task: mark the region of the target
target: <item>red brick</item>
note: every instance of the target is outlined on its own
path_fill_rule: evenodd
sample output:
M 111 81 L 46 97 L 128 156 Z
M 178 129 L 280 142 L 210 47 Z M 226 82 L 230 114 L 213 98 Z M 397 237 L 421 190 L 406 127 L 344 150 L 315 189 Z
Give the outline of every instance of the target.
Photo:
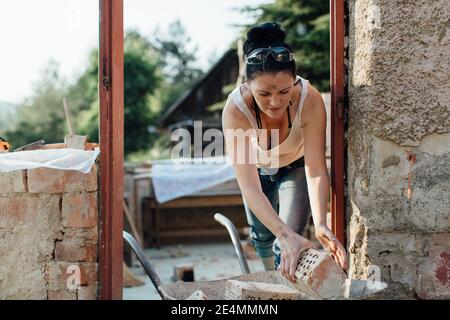
M 27 192 L 26 175 L 26 170 L 18 170 L 13 172 L 5 173 L 0 173 L 0 194 L 16 193 L 20 193 Z
M 78 289 L 78 300 L 97 300 L 98 296 L 98 281 L 87 286 L 83 286 Z
M 192 263 L 185 263 L 183 264 L 179 264 L 174 266 L 174 274 L 172 280 L 175 281 L 194 281 L 194 267 Z
M 78 171 L 68 171 L 43 168 L 28 170 L 28 189 L 30 193 L 57 193 L 80 192 L 92 192 L 98 190 L 98 186 L 97 167 L 94 165 L 88 174 L 84 174 Z
M 6 196 L 0 197 L 0 227 L 5 228 L 10 228 L 18 225 L 23 223 L 27 221 L 32 221 L 38 215 L 40 202 L 40 198 L 36 196 L 31 196 L 23 194 L 25 195 Z
M 343 270 L 336 263 L 329 253 L 313 249 L 307 249 L 301 253 L 296 273 L 297 282 L 294 285 L 297 289 L 318 299 L 327 299 L 342 298 L 344 293 L 345 283 L 347 276 Z
M 93 262 L 97 261 L 97 243 L 85 243 L 78 241 L 69 241 L 66 236 L 61 242 L 57 242 L 55 248 L 55 261 L 78 262 Z
M 77 300 L 77 297 L 76 290 L 70 290 L 61 289 L 57 290 L 49 290 L 48 293 L 48 300 Z
M 96 227 L 98 224 L 98 202 L 96 193 L 83 193 L 79 194 L 67 194 L 63 196 L 62 206 L 62 210 L 63 226 L 70 228 L 85 228 Z
M 98 242 L 99 235 L 98 234 L 98 230 L 97 226 L 92 228 L 63 228 L 65 238 L 73 239 L 74 238 L 79 239 L 79 241 L 89 242 L 96 243 Z

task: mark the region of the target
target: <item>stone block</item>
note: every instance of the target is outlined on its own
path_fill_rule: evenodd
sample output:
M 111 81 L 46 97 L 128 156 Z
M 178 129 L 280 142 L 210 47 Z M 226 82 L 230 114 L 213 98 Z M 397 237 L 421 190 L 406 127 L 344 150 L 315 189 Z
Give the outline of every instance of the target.
M 226 283 L 224 296 L 225 300 L 294 300 L 298 299 L 300 295 L 298 291 L 285 285 L 279 284 L 266 283 L 258 282 L 247 282 L 235 280 L 228 280 Z
M 26 170 L 18 170 L 12 172 L 4 173 L 0 173 L 0 194 L 17 193 L 22 193 L 27 191 L 26 174 Z

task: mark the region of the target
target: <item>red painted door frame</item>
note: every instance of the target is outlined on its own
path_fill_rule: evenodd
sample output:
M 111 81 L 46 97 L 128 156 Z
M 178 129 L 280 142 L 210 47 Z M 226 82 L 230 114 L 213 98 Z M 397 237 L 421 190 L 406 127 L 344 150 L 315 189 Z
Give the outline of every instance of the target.
M 100 39 L 99 62 L 99 96 L 100 110 L 99 114 L 100 122 L 99 126 L 100 146 L 100 234 L 99 257 L 99 299 L 122 299 L 123 240 L 122 236 L 123 226 L 123 199 L 124 153 L 123 149 L 124 133 L 124 95 L 123 14 L 123 0 L 99 0 L 100 10 Z
M 345 197 L 344 193 L 345 171 L 345 167 L 344 158 L 345 154 L 344 131 L 344 101 L 345 89 L 344 74 L 345 70 L 344 65 L 344 39 L 345 33 L 344 8 L 345 0 L 330 0 L 330 61 L 331 107 L 331 187 L 331 216 L 332 230 L 340 241 L 345 245 Z

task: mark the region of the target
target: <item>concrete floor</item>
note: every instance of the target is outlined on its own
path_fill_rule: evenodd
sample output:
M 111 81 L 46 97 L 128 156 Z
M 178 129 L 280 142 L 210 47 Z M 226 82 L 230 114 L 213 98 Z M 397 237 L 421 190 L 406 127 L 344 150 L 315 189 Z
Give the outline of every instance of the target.
M 178 264 L 191 263 L 194 265 L 194 281 L 211 280 L 216 280 L 240 275 L 242 274 L 238 260 L 233 246 L 231 242 L 225 242 L 223 243 L 175 245 L 162 246 L 160 249 L 146 249 L 145 252 L 147 257 L 154 267 L 156 272 L 163 283 L 172 282 L 171 279 L 174 273 L 174 266 Z M 123 300 L 162 300 L 145 272 L 136 259 L 134 259 L 132 271 L 139 278 L 145 282 L 145 285 L 131 288 L 123 288 Z M 256 259 L 248 260 L 249 267 L 251 272 L 256 272 L 264 270 L 260 261 Z

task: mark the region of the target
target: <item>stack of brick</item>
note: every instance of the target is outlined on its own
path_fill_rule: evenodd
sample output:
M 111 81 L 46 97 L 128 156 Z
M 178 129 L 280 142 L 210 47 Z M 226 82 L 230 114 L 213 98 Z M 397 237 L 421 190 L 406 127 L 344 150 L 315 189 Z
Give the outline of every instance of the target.
M 1 259 L 0 270 L 0 299 L 97 299 L 98 273 L 98 187 L 97 167 L 93 166 L 91 173 L 85 174 L 75 171 L 65 171 L 49 169 L 24 170 L 0 174 L 0 255 Z

